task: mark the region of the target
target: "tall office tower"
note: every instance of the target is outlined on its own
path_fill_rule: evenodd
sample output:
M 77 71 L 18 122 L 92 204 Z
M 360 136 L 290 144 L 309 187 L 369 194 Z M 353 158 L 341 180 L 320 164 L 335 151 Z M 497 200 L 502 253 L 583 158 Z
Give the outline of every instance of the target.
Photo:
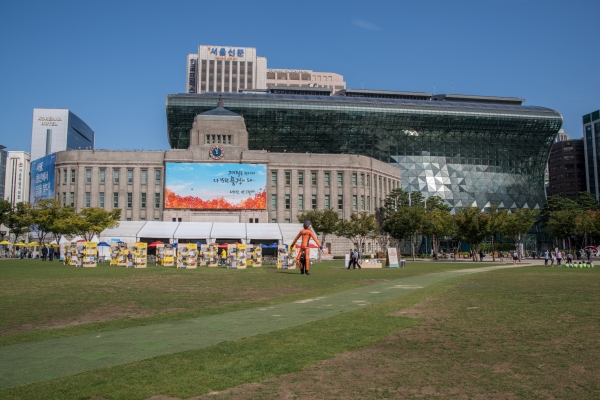
M 546 190 L 547 196 L 556 195 L 575 200 L 580 192 L 586 191 L 586 178 L 584 156 L 584 141 L 581 139 L 569 140 L 569 135 L 563 132 L 559 132 L 557 136 L 557 141 L 552 145 L 548 161 L 548 177 L 549 181 Z
M 6 166 L 6 174 L 4 182 L 4 198 L 14 205 L 17 203 L 29 200 L 30 172 L 30 167 L 31 159 L 29 153 L 21 151 L 8 151 Z
M 199 45 L 197 54 L 188 54 L 187 59 L 186 78 L 186 93 L 227 92 L 237 92 L 241 89 L 266 89 L 266 81 L 267 59 L 256 55 L 256 48 L 221 46 L 215 46 Z
M 595 196 L 597 201 L 600 201 L 600 187 L 599 176 L 600 172 L 599 168 L 600 152 L 600 110 L 598 110 L 583 116 L 583 138 L 584 142 L 585 158 L 587 181 L 587 189 L 591 194 Z
M 6 170 L 7 154 L 6 150 L 3 150 L 7 147 L 0 145 L 0 199 L 4 199 L 4 190 L 5 184 Z
M 34 108 L 33 113 L 31 144 L 31 160 L 35 160 L 55 152 L 67 150 L 86 149 L 94 149 L 95 139 L 95 133 L 84 121 L 68 109 L 50 109 Z

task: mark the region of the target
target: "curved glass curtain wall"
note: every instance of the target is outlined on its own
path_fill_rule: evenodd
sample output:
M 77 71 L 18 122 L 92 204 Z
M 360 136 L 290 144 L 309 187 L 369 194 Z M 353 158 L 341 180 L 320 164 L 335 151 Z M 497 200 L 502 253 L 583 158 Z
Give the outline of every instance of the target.
M 420 191 L 426 196 L 439 195 L 453 207 L 472 205 L 483 207 L 498 205 L 505 208 L 524 207 L 537 208 L 545 202 L 543 176 L 551 144 L 562 123 L 562 117 L 554 110 L 538 107 L 382 99 L 373 99 L 320 96 L 224 94 L 223 99 L 226 108 L 243 116 L 249 133 L 249 148 L 256 150 L 264 149 L 274 152 L 350 153 L 363 155 L 396 165 L 400 168 L 403 188 L 408 191 Z M 187 148 L 189 144 L 189 132 L 196 114 L 215 108 L 219 93 L 196 95 L 168 95 L 167 103 L 168 138 L 172 148 Z

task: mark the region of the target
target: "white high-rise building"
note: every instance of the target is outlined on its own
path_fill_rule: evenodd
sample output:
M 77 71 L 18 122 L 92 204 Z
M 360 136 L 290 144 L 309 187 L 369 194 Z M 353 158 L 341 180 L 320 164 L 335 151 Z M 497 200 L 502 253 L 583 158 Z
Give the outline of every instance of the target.
M 8 151 L 6 163 L 6 172 L 4 186 L 5 200 L 9 201 L 13 205 L 20 202 L 29 201 L 30 173 L 30 169 L 31 159 L 29 153 L 21 151 Z
M 255 48 L 241 47 L 199 45 L 197 54 L 188 54 L 187 59 L 186 78 L 186 93 L 227 92 L 237 92 L 242 89 L 267 89 L 266 83 L 267 61 L 266 57 L 257 56 Z
M 76 115 L 68 109 L 52 109 L 34 108 L 33 113 L 31 144 L 31 160 L 35 160 L 58 151 L 84 149 L 94 149 L 95 139 L 95 133 L 87 124 Z

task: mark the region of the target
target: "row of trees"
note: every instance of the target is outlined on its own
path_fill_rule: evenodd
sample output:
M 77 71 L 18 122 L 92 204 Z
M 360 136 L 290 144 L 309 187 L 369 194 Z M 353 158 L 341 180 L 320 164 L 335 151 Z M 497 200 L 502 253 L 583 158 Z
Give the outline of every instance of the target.
M 425 199 L 420 192 L 408 193 L 399 188 L 390 192 L 383 205 L 374 215 L 364 212 L 352 214 L 349 220 L 338 220 L 338 213 L 332 210 L 310 210 L 298 216 L 300 222 L 310 219 L 316 232 L 322 235 L 322 243 L 328 234 L 335 234 L 349 239 L 361 249 L 367 240 L 379 238 L 382 243 L 393 241 L 402 249 L 407 239 L 410 241 L 411 254 L 414 260 L 416 242 L 419 237 L 427 237 L 432 239 L 434 253 L 440 253 L 440 241 L 443 237 L 456 243 L 465 242 L 469 244 L 474 255 L 479 249 L 482 243 L 487 240 L 491 241 L 491 251 L 495 251 L 495 240 L 500 237 L 503 241 L 510 240 L 515 247 L 536 221 L 537 211 L 529 209 L 517 209 L 512 212 L 494 207 L 487 212 L 475 207 L 464 207 L 454 214 L 450 213 L 450 208 L 438 195 Z M 458 246 L 452 250 L 458 252 Z
M 568 249 L 572 251 L 574 246 L 582 248 L 590 244 L 590 237 L 600 237 L 600 211 L 598 205 L 594 196 L 588 192 L 580 192 L 577 198 L 573 200 L 557 196 L 549 196 L 540 213 L 540 221 L 545 225 L 545 231 L 553 237 L 557 241 L 556 246 L 563 247 L 559 242 L 564 240 Z
M 13 244 L 23 235 L 31 232 L 35 232 L 41 244 L 50 237 L 59 242 L 61 236 L 81 235 L 87 241 L 91 240 L 93 236 L 97 235 L 105 229 L 117 227 L 121 214 L 120 208 L 110 211 L 95 207 L 86 208 L 77 213 L 73 207 L 67 206 L 61 206 L 59 202 L 53 199 L 44 199 L 33 204 L 25 202 L 13 204 L 5 200 L 0 200 L 0 222 L 10 229 L 10 238 Z

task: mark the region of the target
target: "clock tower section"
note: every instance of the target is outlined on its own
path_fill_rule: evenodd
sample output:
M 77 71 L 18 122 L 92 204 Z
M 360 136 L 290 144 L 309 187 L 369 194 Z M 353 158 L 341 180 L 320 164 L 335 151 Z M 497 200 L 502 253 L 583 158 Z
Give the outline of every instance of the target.
M 224 108 L 223 102 L 220 97 L 216 108 L 195 116 L 192 128 L 190 132 L 190 146 L 188 150 L 194 153 L 194 159 L 199 160 L 229 162 L 239 159 L 241 152 L 248 150 L 248 134 L 244 120 L 242 116 Z

